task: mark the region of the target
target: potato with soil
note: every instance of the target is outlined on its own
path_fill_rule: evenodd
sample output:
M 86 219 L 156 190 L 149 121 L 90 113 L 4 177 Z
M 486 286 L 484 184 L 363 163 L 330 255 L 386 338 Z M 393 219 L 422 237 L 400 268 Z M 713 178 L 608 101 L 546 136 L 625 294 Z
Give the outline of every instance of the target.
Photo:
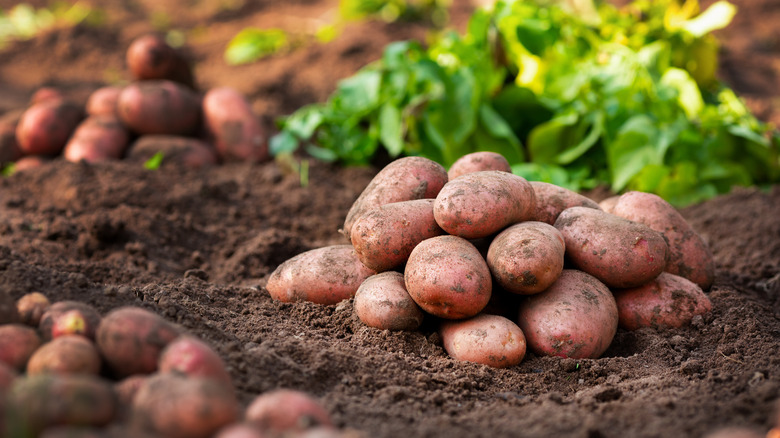
M 101 358 L 94 343 L 85 337 L 78 335 L 63 335 L 53 339 L 36 350 L 29 359 L 26 370 L 28 376 L 51 373 L 56 374 L 90 374 L 95 375 L 99 374 L 101 367 Z
M 55 100 L 46 100 L 31 106 L 23 113 L 16 129 L 16 136 L 19 147 L 23 155 L 33 155 L 54 156 L 61 153 L 68 140 L 84 116 L 82 107 L 66 100 L 57 99 Z
M 424 240 L 412 252 L 407 263 L 404 274 L 407 291 L 414 301 L 426 312 L 445 319 L 461 319 L 474 316 L 484 309 L 491 297 L 492 285 L 491 275 L 486 262 L 475 246 L 467 240 L 457 236 L 446 235 Z
M 452 180 L 462 175 L 479 171 L 493 170 L 511 173 L 512 171 L 510 164 L 504 156 L 498 153 L 486 151 L 481 151 L 467 154 L 455 161 L 450 167 L 448 171 L 448 179 Z
M 532 219 L 536 206 L 534 191 L 530 184 L 522 177 L 501 171 L 479 171 L 464 175 L 446 183 L 437 196 L 433 207 L 435 220 L 447 233 L 469 239 L 475 239 L 489 236 L 512 224 Z
M 115 116 L 90 116 L 79 124 L 63 150 L 63 155 L 66 160 L 73 162 L 84 161 L 92 163 L 121 159 L 128 145 L 130 134 L 121 122 Z
M 553 226 L 543 222 L 533 221 L 528 221 L 513 225 L 503 230 L 492 240 L 487 253 L 486 261 L 496 282 L 507 291 L 518 294 L 535 294 L 543 291 L 556 281 L 563 269 L 564 264 L 565 246 L 562 234 Z
M 119 95 L 117 103 L 117 113 L 119 118 L 126 127 L 133 132 L 142 135 L 156 134 L 175 135 L 186 135 L 194 133 L 201 120 L 201 100 L 193 91 L 175 82 L 164 80 L 153 80 L 133 83 L 125 87 Z
M 101 321 L 101 315 L 94 307 L 88 304 L 77 301 L 66 300 L 57 302 L 51 305 L 41 318 L 39 328 L 43 339 L 47 341 L 51 339 L 62 335 L 75 334 L 81 335 L 94 340 L 97 328 Z
M 20 324 L 10 324 L 0 325 L 0 361 L 18 371 L 24 370 L 30 357 L 38 349 L 41 344 L 41 339 L 33 328 Z
M 88 98 L 85 109 L 88 116 L 110 116 L 117 117 L 117 104 L 119 96 L 124 88 L 120 86 L 104 86 L 93 91 Z
M 332 427 L 333 423 L 328 412 L 318 401 L 308 394 L 302 391 L 287 389 L 277 389 L 259 395 L 249 404 L 245 412 L 245 421 L 258 427 L 262 430 L 274 433 L 298 432 L 320 426 Z
M 127 160 L 145 162 L 158 153 L 162 154 L 162 166 L 174 165 L 195 169 L 215 165 L 219 162 L 216 152 L 211 145 L 201 140 L 191 137 L 167 135 L 143 135 L 131 144 L 127 152 Z
M 563 211 L 554 224 L 564 237 L 567 257 L 577 268 L 594 276 L 609 287 L 620 288 L 636 287 L 654 279 L 663 271 L 668 259 L 668 249 L 664 236 L 643 224 L 625 219 L 596 209 L 585 207 L 573 207 Z
M 443 322 L 439 330 L 444 348 L 450 356 L 456 360 L 474 362 L 497 368 L 505 368 L 517 365 L 523 360 L 526 352 L 526 342 L 524 334 L 518 325 L 506 318 L 498 315 L 481 314 L 469 319 Z
M 174 372 L 193 377 L 213 379 L 232 388 L 232 381 L 224 362 L 214 349 L 203 341 L 194 337 L 184 335 L 174 340 L 163 349 L 160 356 L 158 367 L 160 373 Z
M 577 358 L 597 358 L 606 351 L 615 336 L 618 326 L 618 309 L 613 295 L 605 285 L 593 276 L 578 270 L 565 269 L 559 278 L 552 286 L 542 293 L 530 296 L 521 303 L 518 316 L 518 324 L 525 335 L 528 346 L 537 355 Z
M 697 284 L 704 290 L 708 290 L 714 281 L 715 269 L 714 259 L 706 243 L 693 229 L 676 208 L 662 198 L 655 194 L 633 191 L 621 195 L 615 204 L 612 213 L 618 216 L 641 223 L 662 234 L 665 238 L 669 247 L 669 259 L 663 271 L 687 278 Z
M 369 326 L 385 330 L 415 330 L 421 325 L 424 318 L 424 313 L 411 297 L 406 289 L 403 274 L 395 271 L 388 271 L 367 278 L 359 287 L 354 298 L 354 312 L 363 323 Z
M 447 171 L 439 164 L 429 159 L 421 157 L 405 157 L 393 161 L 377 173 L 352 205 L 346 216 L 342 232 L 345 236 L 350 237 L 353 224 L 365 211 L 389 203 L 419 199 L 435 198 L 443 186 L 448 180 Z
M 31 292 L 24 295 L 17 300 L 16 306 L 20 319 L 22 323 L 32 327 L 38 327 L 43 315 L 46 313 L 51 305 L 49 299 L 43 294 L 39 292 Z
M 194 89 L 194 78 L 190 64 L 180 51 L 169 45 L 161 35 L 155 34 L 148 34 L 137 38 L 129 45 L 126 54 L 126 64 L 133 77 L 139 80 L 145 80 L 166 79 L 180 83 Z
M 618 309 L 620 326 L 628 330 L 634 330 L 644 327 L 660 328 L 665 327 L 677 328 L 689 324 L 695 315 L 703 315 L 711 311 L 712 307 L 711 301 L 698 285 L 685 278 L 664 271 L 655 279 L 643 285 L 634 288 L 613 290 Z
M 260 119 L 253 111 L 250 103 L 246 97 L 231 87 L 217 87 L 209 90 L 203 98 L 202 106 L 205 125 L 209 135 L 216 147 L 218 154 L 223 161 L 237 161 L 260 162 L 266 161 L 270 158 L 265 130 Z
M 535 181 L 530 182 L 536 197 L 536 212 L 533 219 L 553 225 L 555 221 L 562 211 L 570 207 L 579 206 L 587 207 L 597 209 L 601 209 L 598 203 L 576 192 L 550 183 Z
M 403 265 L 416 245 L 429 238 L 444 234 L 444 232 L 435 221 L 433 213 L 433 199 L 420 199 L 392 203 L 368 209 L 358 218 L 352 227 L 350 237 L 358 257 L 365 266 L 378 272 L 386 271 Z
M 362 264 L 352 245 L 332 245 L 311 250 L 301 253 L 278 266 L 270 276 L 266 286 L 267 290 L 273 299 L 284 302 L 308 301 L 319 304 L 331 305 L 353 297 L 362 282 L 377 272 Z

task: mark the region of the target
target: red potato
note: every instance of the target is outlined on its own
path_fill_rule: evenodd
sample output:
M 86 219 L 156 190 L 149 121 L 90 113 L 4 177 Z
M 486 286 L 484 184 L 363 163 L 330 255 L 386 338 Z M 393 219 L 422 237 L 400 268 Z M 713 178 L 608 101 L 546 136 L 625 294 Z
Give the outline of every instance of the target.
M 435 198 L 448 179 L 446 170 L 439 164 L 429 159 L 421 157 L 403 157 L 392 162 L 377 173 L 353 204 L 347 214 L 342 232 L 349 238 L 351 234 L 351 228 L 358 217 L 368 210 L 378 206 L 395 202 L 406 201 L 418 199 Z
M 133 77 L 138 80 L 144 80 L 165 79 L 177 82 L 194 89 L 194 79 L 190 63 L 181 52 L 168 44 L 162 36 L 155 34 L 149 34 L 137 38 L 129 45 L 126 54 L 126 64 Z
M 162 438 L 207 438 L 212 436 L 220 429 L 240 419 L 240 406 L 234 395 L 232 388 L 212 379 L 206 379 L 170 373 L 152 375 L 141 387 L 133 400 L 132 411 L 132 422 L 144 430 L 156 433 Z
M 50 373 L 59 374 L 90 374 L 95 375 L 99 374 L 101 366 L 101 358 L 93 342 L 80 335 L 64 335 L 55 338 L 48 343 L 44 344 L 33 353 L 28 362 L 26 370 L 28 376 Z
M 29 104 L 32 105 L 46 101 L 59 101 L 64 100 L 64 96 L 61 90 L 53 87 L 41 87 L 36 90 L 33 94 L 30 99 Z
M 654 328 L 667 327 L 677 328 L 689 324 L 694 316 L 706 314 L 711 311 L 712 303 L 699 286 L 687 279 L 664 271 L 656 279 L 635 288 L 615 290 L 613 291 L 618 308 L 620 326 L 628 330 L 634 330 L 644 327 L 650 327 Z
M 648 282 L 658 276 L 663 270 L 667 261 L 668 246 L 662 235 L 643 224 L 625 219 L 599 210 L 585 207 L 573 207 L 563 211 L 554 224 L 564 237 L 567 256 L 577 268 L 594 276 L 609 287 L 622 288 L 635 287 Z
M 597 209 L 601 209 L 598 203 L 580 194 L 568 189 L 553 184 L 536 181 L 529 182 L 534 190 L 536 201 L 536 212 L 534 215 L 535 220 L 547 223 L 553 225 L 561 212 L 569 207 L 579 206 Z
M 437 196 L 433 207 L 435 220 L 447 233 L 469 239 L 475 239 L 489 236 L 514 223 L 532 219 L 536 206 L 535 194 L 530 184 L 522 177 L 501 171 L 479 171 L 464 175 L 446 183 Z
M 333 425 L 330 415 L 320 403 L 307 393 L 289 389 L 277 389 L 259 395 L 247 406 L 245 413 L 245 421 L 258 427 L 262 430 L 272 432 L 297 432 L 321 426 L 332 427 Z
M 485 308 L 491 297 L 492 283 L 491 275 L 486 262 L 475 246 L 467 240 L 456 236 L 446 235 L 428 239 L 420 243 L 412 252 L 407 263 L 404 275 L 407 291 L 414 301 L 426 312 L 445 319 L 462 319 L 476 315 Z
M 11 386 L 13 382 L 18 376 L 17 372 L 9 365 L 2 361 L 0 361 L 0 400 L 5 393 Z M 0 408 L 0 414 L 2 414 L 2 408 Z M 4 429 L 0 428 L 0 429 L 1 432 Z
M 333 245 L 307 251 L 292 258 L 279 265 L 270 276 L 266 286 L 267 290 L 273 299 L 285 302 L 308 301 L 319 304 L 336 304 L 345 299 L 352 298 L 363 281 L 377 272 L 362 265 L 352 245 Z
M 210 89 L 204 96 L 202 104 L 204 121 L 209 134 L 216 146 L 216 150 L 223 161 L 238 161 L 261 162 L 266 161 L 270 158 L 267 141 L 267 135 L 260 119 L 253 111 L 249 102 L 244 95 L 230 87 L 218 87 Z
M 15 302 L 11 296 L 4 290 L 0 289 L 0 325 L 18 322 L 20 320 L 20 316 Z
M 433 199 L 420 199 L 392 203 L 368 209 L 356 220 L 351 229 L 350 238 L 358 257 L 364 265 L 378 272 L 386 271 L 403 265 L 416 245 L 426 239 L 444 234 L 444 232 L 435 221 L 433 213 Z
M 50 308 L 51 303 L 45 295 L 39 292 L 32 292 L 24 295 L 16 301 L 16 307 L 22 323 L 32 327 L 38 327 L 43 315 Z
M 505 157 L 499 153 L 484 151 L 467 154 L 455 161 L 450 167 L 448 171 L 448 179 L 452 180 L 462 175 L 479 171 L 491 170 L 502 171 L 510 173 L 512 172 L 511 166 Z
M 180 335 L 180 329 L 153 312 L 137 307 L 121 307 L 110 312 L 103 318 L 97 330 L 95 338 L 100 352 L 106 362 L 115 375 L 121 378 L 136 374 L 148 374 L 157 370 L 160 353 L 168 344 Z
M 214 349 L 203 341 L 191 336 L 181 336 L 167 345 L 161 352 L 158 367 L 159 373 L 174 372 L 193 377 L 208 378 L 213 379 L 232 388 L 232 381 L 224 362 Z
M 31 106 L 24 112 L 17 126 L 16 135 L 19 147 L 23 155 L 36 155 L 53 156 L 61 153 L 71 135 L 84 117 L 83 108 L 73 103 L 63 100 L 57 99 L 53 100 L 46 100 Z
M 162 166 L 172 165 L 195 169 L 218 164 L 218 158 L 215 150 L 210 144 L 195 138 L 181 136 L 161 135 L 145 135 L 138 138 L 128 149 L 127 156 L 129 160 L 146 162 L 158 153 L 162 153 Z
M 17 324 L 0 325 L 0 361 L 19 371 L 23 370 L 26 366 L 29 359 L 41 344 L 41 340 L 36 331 L 28 326 Z
M 117 114 L 125 126 L 133 132 L 142 135 L 154 134 L 177 135 L 188 135 L 195 131 L 201 120 L 201 102 L 199 96 L 189 89 L 178 83 L 166 80 L 152 80 L 133 83 L 125 87 L 119 95 L 117 103 Z
M 559 278 L 552 286 L 542 293 L 530 296 L 520 306 L 518 324 L 525 335 L 529 348 L 538 355 L 578 358 L 598 358 L 608 348 L 616 333 L 618 326 L 618 310 L 614 297 L 608 288 L 593 276 L 577 270 L 565 269 Z
M 104 86 L 93 91 L 89 96 L 86 105 L 86 112 L 88 116 L 110 116 L 117 117 L 117 106 L 118 98 L 123 88 L 120 86 Z
M 92 163 L 121 159 L 128 145 L 130 134 L 124 126 L 115 116 L 107 115 L 100 116 L 90 116 L 80 123 L 64 148 L 63 155 L 65 159 L 72 162 L 85 161 Z
M 524 334 L 518 325 L 506 318 L 498 315 L 481 314 L 469 319 L 443 322 L 439 332 L 441 336 L 444 348 L 450 356 L 456 360 L 474 362 L 497 368 L 505 368 L 517 365 L 523 360 L 526 352 L 526 342 Z
M 424 318 L 424 313 L 407 292 L 404 281 L 404 275 L 394 271 L 388 271 L 367 278 L 359 287 L 354 299 L 354 312 L 362 322 L 369 326 L 381 329 L 392 330 L 415 330 L 421 325 Z
M 487 263 L 496 282 L 507 291 L 519 294 L 535 294 L 543 291 L 556 281 L 563 269 L 564 264 L 565 246 L 563 236 L 555 227 L 543 222 L 529 221 L 513 225 L 505 229 L 494 238 L 489 247 L 486 259 Z
M 101 320 L 101 315 L 93 306 L 81 302 L 68 300 L 53 303 L 43 315 L 40 322 L 39 327 L 42 337 L 46 341 L 62 335 L 75 334 L 82 335 L 89 339 L 94 340 L 96 330 Z
M 669 258 L 665 266 L 664 271 L 687 278 L 697 284 L 704 290 L 708 290 L 714 281 L 715 271 L 715 265 L 713 257 L 706 243 L 693 229 L 676 208 L 659 196 L 654 194 L 634 191 L 626 193 L 620 196 L 613 208 L 613 214 L 637 222 L 642 223 L 663 235 L 667 242 L 669 249 Z

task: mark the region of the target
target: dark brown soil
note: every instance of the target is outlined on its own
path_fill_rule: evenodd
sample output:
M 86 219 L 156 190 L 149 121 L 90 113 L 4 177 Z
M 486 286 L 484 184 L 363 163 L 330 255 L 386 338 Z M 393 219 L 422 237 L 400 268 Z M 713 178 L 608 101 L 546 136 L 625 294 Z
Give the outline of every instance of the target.
M 72 299 L 92 304 L 104 313 L 121 305 L 138 305 L 158 313 L 211 343 L 228 363 L 242 403 L 277 386 L 305 390 L 321 398 L 340 428 L 361 431 L 369 437 L 669 437 L 699 437 L 722 426 L 749 426 L 764 434 L 773 424 L 780 383 L 780 188 L 744 189 L 683 210 L 683 214 L 710 245 L 718 267 L 716 282 L 709 293 L 714 311 L 682 329 L 619 331 L 613 345 L 597 361 L 538 357 L 529 353 L 518 367 L 501 370 L 447 358 L 432 322 L 413 334 L 368 329 L 353 316 L 351 301 L 328 307 L 308 303 L 286 304 L 272 301 L 264 287 L 270 273 L 283 261 L 305 250 L 345 241 L 338 231 L 352 202 L 376 172 L 377 168 L 343 168 L 312 162 L 308 186 L 302 187 L 297 176 L 277 164 L 233 164 L 202 170 L 149 171 L 128 162 L 91 165 L 58 161 L 0 180 L 0 287 L 15 297 L 37 290 L 56 300 Z M 225 42 L 245 26 L 278 26 L 301 30 L 331 17 L 337 2 L 313 0 L 248 2 L 238 10 L 219 9 L 219 1 L 144 0 L 124 2 L 96 1 L 113 19 L 104 27 L 57 30 L 0 50 L 0 112 L 22 107 L 40 85 L 59 86 L 77 100 L 106 82 L 125 79 L 123 55 L 129 40 L 151 29 L 149 17 L 164 10 L 173 27 L 188 30 L 199 86 L 231 85 L 250 96 L 255 109 L 269 121 L 304 104 L 326 99 L 338 80 L 379 56 L 389 40 L 426 37 L 423 24 L 351 24 L 340 38 L 328 44 L 315 44 L 248 66 L 228 67 L 221 61 Z M 731 27 L 718 33 L 724 41 L 722 75 L 763 119 L 780 123 L 780 3 L 774 0 L 739 0 L 740 12 Z M 452 15 L 457 26 L 464 25 L 470 6 L 459 0 Z M 3 9 L 17 2 L 0 0 Z

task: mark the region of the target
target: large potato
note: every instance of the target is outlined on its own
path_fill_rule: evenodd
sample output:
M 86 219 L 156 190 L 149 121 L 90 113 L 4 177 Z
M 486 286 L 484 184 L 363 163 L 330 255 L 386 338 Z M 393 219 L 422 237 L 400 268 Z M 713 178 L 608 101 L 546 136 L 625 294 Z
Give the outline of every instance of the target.
M 415 246 L 424 240 L 445 233 L 435 221 L 433 213 L 433 199 L 420 199 L 418 200 L 404 201 L 387 204 L 366 210 L 352 226 L 350 237 L 358 257 L 364 265 L 379 272 L 387 271 L 404 264 Z
M 610 287 L 622 288 L 633 287 L 643 284 L 655 278 L 663 271 L 666 264 L 668 248 L 665 240 L 662 235 L 643 224 L 625 219 L 596 209 L 585 207 L 573 207 L 563 211 L 554 224 L 564 237 L 567 256 L 576 267 L 594 276 Z
M 565 269 L 559 278 L 552 286 L 542 293 L 530 296 L 520 305 L 518 324 L 525 335 L 529 348 L 538 355 L 578 358 L 597 358 L 608 348 L 616 333 L 618 325 L 618 310 L 614 297 L 608 288 L 593 276 L 577 270 Z
M 644 224 L 663 235 L 666 239 L 669 249 L 669 257 L 664 270 L 670 273 L 684 277 L 699 285 L 704 290 L 709 289 L 714 280 L 715 265 L 713 257 L 706 243 L 692 228 L 679 211 L 662 198 L 654 194 L 634 191 L 622 194 L 615 204 L 612 213 L 621 217 Z
M 218 157 L 213 147 L 204 141 L 191 137 L 168 135 L 143 135 L 131 144 L 127 152 L 127 160 L 146 162 L 158 153 L 162 154 L 161 166 L 176 165 L 191 168 L 201 168 L 218 164 Z
M 333 245 L 304 252 L 286 261 L 276 268 L 269 278 L 266 288 L 273 299 L 285 302 L 308 301 L 320 304 L 335 304 L 345 299 L 352 298 L 363 281 L 377 272 L 362 264 L 358 258 L 352 245 Z
M 121 122 L 115 116 L 107 115 L 101 116 L 91 116 L 82 121 L 77 127 L 63 150 L 63 155 L 66 160 L 76 162 L 83 160 L 91 163 L 121 159 L 129 142 L 130 134 Z
M 270 159 L 265 130 L 260 119 L 253 111 L 249 102 L 246 97 L 231 87 L 217 87 L 211 89 L 205 94 L 202 104 L 205 125 L 219 155 L 223 161 L 238 161 L 261 162 Z
M 436 197 L 434 205 L 434 216 L 440 227 L 450 234 L 469 239 L 475 239 L 489 236 L 512 224 L 531 219 L 536 208 L 534 191 L 530 184 L 522 177 L 501 171 L 480 171 L 463 175 L 446 183 Z
M 153 134 L 186 135 L 193 133 L 198 126 L 201 119 L 201 105 L 200 98 L 191 90 L 175 82 L 164 80 L 152 80 L 133 83 L 125 87 L 120 94 L 117 101 L 117 113 L 121 121 L 132 131 L 140 135 Z
M 378 206 L 395 202 L 429 198 L 435 198 L 448 179 L 446 170 L 439 164 L 429 159 L 421 157 L 405 157 L 393 161 L 382 169 L 371 181 L 353 204 L 347 214 L 342 232 L 349 238 L 354 221 L 364 212 Z
M 500 232 L 492 241 L 489 247 L 486 260 L 496 282 L 507 291 L 519 294 L 532 294 L 541 292 L 549 287 L 559 276 L 563 269 L 564 264 L 565 246 L 563 236 L 555 227 L 543 222 L 529 221 L 513 225 Z
M 643 285 L 634 288 L 617 290 L 613 291 L 618 307 L 620 326 L 628 330 L 634 330 L 644 327 L 670 327 L 674 328 L 681 327 L 690 323 L 694 316 L 708 313 L 711 309 L 712 305 L 709 299 L 698 285 L 685 278 L 664 271 L 655 279 Z
M 467 240 L 457 236 L 445 235 L 431 238 L 422 242 L 412 251 L 406 266 L 404 276 L 407 290 L 412 298 L 424 311 L 439 317 L 449 319 L 460 319 L 474 316 L 484 309 L 490 299 L 492 290 L 492 279 L 486 262 L 476 247 Z
M 535 181 L 531 181 L 530 183 L 534 190 L 536 201 L 536 211 L 533 219 L 553 225 L 559 214 L 564 210 L 571 207 L 578 206 L 600 209 L 599 204 L 589 198 L 571 190 L 550 183 Z
M 23 114 L 16 128 L 16 136 L 20 150 L 25 155 L 41 155 L 52 156 L 60 154 L 74 130 L 83 118 L 83 109 L 75 104 L 61 99 L 43 100 L 29 107 Z
M 451 357 L 457 360 L 480 363 L 497 368 L 506 368 L 519 364 L 525 356 L 526 350 L 526 342 L 524 334 L 517 324 L 506 318 L 498 315 L 481 314 L 465 320 L 449 321 L 443 322 L 439 330 L 444 348 Z
M 404 282 L 404 275 L 395 271 L 388 271 L 367 278 L 359 287 L 354 298 L 354 312 L 362 322 L 369 326 L 381 329 L 392 330 L 415 330 L 422 324 L 424 313 L 410 296 Z
M 504 156 L 498 153 L 486 151 L 480 151 L 467 154 L 455 161 L 450 167 L 448 174 L 449 181 L 462 175 L 479 171 L 492 170 L 502 171 L 512 173 L 510 164 Z

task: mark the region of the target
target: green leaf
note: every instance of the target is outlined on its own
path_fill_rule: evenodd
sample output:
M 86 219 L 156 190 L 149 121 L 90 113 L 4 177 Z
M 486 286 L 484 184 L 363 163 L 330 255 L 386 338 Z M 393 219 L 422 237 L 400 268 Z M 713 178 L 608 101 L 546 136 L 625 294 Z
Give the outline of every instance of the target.
M 389 153 L 391 157 L 395 157 L 401 154 L 404 148 L 403 131 L 401 112 L 397 107 L 389 103 L 385 103 L 381 108 L 379 115 L 379 125 L 380 139 Z
M 224 56 L 227 63 L 231 65 L 245 64 L 259 60 L 267 56 L 277 53 L 289 46 L 289 39 L 287 33 L 281 29 L 269 29 L 247 28 L 239 32 L 228 44 Z
M 353 114 L 360 114 L 365 113 L 377 107 L 379 102 L 381 79 L 381 73 L 373 70 L 364 70 L 349 78 L 343 80 L 339 83 L 336 98 L 336 104 L 340 111 Z
M 588 115 L 580 124 L 581 128 L 588 130 L 588 134 L 578 143 L 566 149 L 559 154 L 556 159 L 557 163 L 563 165 L 569 164 L 579 158 L 594 146 L 602 135 L 604 127 L 604 118 L 603 114 L 599 112 L 595 112 Z M 576 137 L 580 137 L 581 133 L 577 133 Z
M 481 146 L 480 150 L 486 150 L 500 153 L 508 160 L 510 164 L 521 162 L 525 160 L 522 144 L 504 118 L 490 106 L 487 104 L 481 104 L 479 110 L 479 116 L 480 126 L 484 128 L 487 133 L 496 140 L 500 140 L 500 143 L 496 142 L 494 147 Z
M 727 1 L 722 0 L 714 3 L 706 10 L 694 18 L 686 21 L 681 27 L 694 36 L 700 37 L 715 30 L 724 28 L 730 23 L 737 11 L 736 7 Z
M 460 157 L 467 150 L 464 146 L 465 141 L 475 128 L 476 124 L 478 97 L 475 92 L 474 78 L 467 69 L 459 69 L 445 82 L 446 92 L 441 99 L 429 101 L 422 118 L 424 128 L 429 138 L 442 152 L 444 159 L 444 164 L 448 166 Z
M 696 119 L 701 112 L 704 106 L 704 102 L 697 84 L 687 71 L 677 68 L 669 68 L 664 74 L 661 79 L 661 84 L 674 88 L 678 93 L 678 102 L 685 112 L 689 119 Z
M 144 167 L 148 170 L 156 170 L 160 167 L 163 162 L 164 158 L 164 153 L 161 151 L 157 151 L 154 155 L 144 162 Z
M 659 136 L 659 132 L 652 119 L 645 115 L 635 115 L 623 125 L 614 141 L 608 147 L 608 160 L 612 177 L 611 183 L 613 190 L 619 191 L 626 187 L 629 181 L 636 175 L 648 164 L 661 164 L 662 158 L 659 154 L 657 140 Z
M 298 149 L 300 141 L 292 132 L 286 130 L 285 129 L 272 137 L 269 142 L 269 150 L 272 156 L 276 156 L 282 154 L 289 154 Z
M 312 156 L 323 161 L 330 162 L 334 161 L 338 159 L 338 157 L 334 151 L 324 148 L 320 147 L 310 144 L 305 146 L 306 152 Z
M 557 162 L 557 158 L 559 151 L 567 145 L 569 141 L 569 135 L 573 126 L 579 121 L 578 115 L 574 113 L 568 113 L 559 115 L 552 119 L 535 127 L 531 132 L 528 139 L 527 144 L 530 156 L 533 161 L 539 163 L 552 164 Z

